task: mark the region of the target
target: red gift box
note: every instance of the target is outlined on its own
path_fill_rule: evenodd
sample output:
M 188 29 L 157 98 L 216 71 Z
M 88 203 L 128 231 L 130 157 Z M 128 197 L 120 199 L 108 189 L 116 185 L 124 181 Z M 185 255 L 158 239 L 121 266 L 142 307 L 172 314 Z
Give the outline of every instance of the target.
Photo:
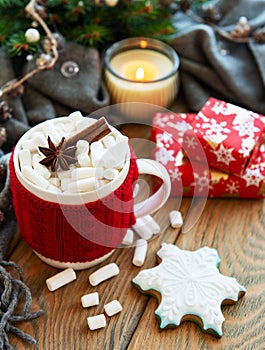
M 257 149 L 264 131 L 264 124 L 262 121 L 265 117 L 259 114 L 220 100 L 212 98 L 211 97 L 191 122 L 192 129 L 186 133 L 183 142 L 183 148 L 189 151 L 189 159 L 201 161 L 195 149 L 190 149 L 190 143 L 193 138 L 197 138 L 200 142 L 205 152 L 209 165 L 214 168 L 221 171 L 239 175 L 243 175 L 247 165 L 251 158 L 256 156 Z
M 170 176 L 172 186 L 171 195 L 180 196 L 198 196 L 221 197 L 250 198 L 265 198 L 265 144 L 261 143 L 256 152 L 256 157 L 252 157 L 245 170 L 244 174 L 240 176 L 226 173 L 210 168 L 201 145 L 192 129 L 196 115 L 192 114 L 157 113 L 154 117 L 152 138 L 156 143 L 154 158 L 165 166 Z M 193 160 L 189 160 L 185 155 L 190 156 L 194 149 L 199 159 Z M 189 147 L 186 146 L 189 141 Z M 185 146 L 183 143 L 185 139 Z

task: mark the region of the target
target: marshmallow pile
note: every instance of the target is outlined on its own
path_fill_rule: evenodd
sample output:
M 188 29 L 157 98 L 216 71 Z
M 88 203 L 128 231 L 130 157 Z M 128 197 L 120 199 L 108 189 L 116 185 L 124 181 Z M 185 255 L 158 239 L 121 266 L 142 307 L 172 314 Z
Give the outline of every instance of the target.
M 60 169 L 55 172 L 40 163 L 45 157 L 40 151 L 38 147 L 48 147 L 48 135 L 55 145 L 58 145 L 63 137 L 67 138 L 93 124 L 96 120 L 85 117 L 78 111 L 71 114 L 66 118 L 59 118 L 47 121 L 35 127 L 33 132 L 29 134 L 28 139 L 21 140 L 21 146 L 18 152 L 18 157 L 20 169 L 22 176 L 38 187 L 54 193 L 76 193 L 93 191 L 102 186 L 117 178 L 124 165 L 128 151 L 128 138 L 111 129 L 111 132 L 102 138 L 89 144 L 89 142 L 81 139 L 77 141 L 75 157 L 77 160 L 76 164 L 69 166 L 70 170 L 64 170 Z

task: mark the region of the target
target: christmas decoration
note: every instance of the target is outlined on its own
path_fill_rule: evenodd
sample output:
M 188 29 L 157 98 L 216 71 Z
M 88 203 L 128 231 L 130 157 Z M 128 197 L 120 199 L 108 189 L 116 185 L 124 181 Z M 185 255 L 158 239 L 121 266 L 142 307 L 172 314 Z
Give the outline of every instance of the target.
M 245 16 L 241 16 L 238 21 L 233 31 L 230 33 L 232 37 L 236 38 L 240 38 L 249 37 L 252 31 L 252 27 L 251 26 L 248 22 L 248 20 Z
M 38 30 L 34 28 L 29 28 L 25 33 L 25 37 L 27 42 L 30 43 L 35 43 L 39 41 L 40 39 L 40 34 Z
M 5 121 L 11 118 L 12 116 L 12 110 L 5 101 L 0 101 L 0 119 L 1 121 Z
M 117 5 L 119 0 L 105 0 L 106 5 L 107 5 L 111 7 L 116 6 Z
M 209 168 L 208 163 L 197 161 L 205 157 L 204 151 L 195 133 L 191 134 L 191 132 L 196 126 L 196 114 L 185 114 L 159 113 L 154 116 L 152 137 L 156 144 L 156 148 L 154 154 L 154 158 L 166 167 L 171 179 L 172 189 L 171 194 L 174 196 L 198 196 L 248 198 L 265 198 L 265 151 L 263 139 L 261 139 L 254 156 L 250 158 L 243 174 L 239 176 L 234 174 L 230 174 Z M 230 162 L 233 154 L 229 148 L 226 151 L 221 142 L 219 149 L 219 159 L 226 162 Z M 196 153 L 200 156 L 198 160 L 189 160 L 189 156 L 197 149 Z M 226 119 L 233 119 L 229 114 Z M 185 139 L 185 147 L 182 146 Z M 220 101 L 223 105 L 225 103 Z
M 209 164 L 209 166 L 221 171 L 241 175 L 243 174 L 246 166 L 252 157 L 254 157 L 263 136 L 265 116 L 253 112 L 229 103 L 224 102 L 211 97 L 190 123 L 192 128 L 191 132 L 187 131 L 184 136 L 183 143 L 184 149 L 188 149 L 190 141 L 194 138 L 198 140 L 203 148 Z M 189 156 L 190 160 L 195 160 L 200 161 L 199 155 L 196 153 L 197 149 L 189 149 Z
M 211 332 L 220 337 L 222 336 L 222 324 L 225 319 L 221 311 L 221 305 L 235 302 L 247 292 L 244 287 L 237 282 L 235 278 L 222 275 L 219 270 L 220 258 L 217 251 L 212 248 L 204 247 L 194 251 L 182 250 L 175 245 L 163 243 L 161 248 L 157 253 L 162 262 L 157 266 L 150 269 L 143 270 L 131 281 L 144 292 L 153 295 L 158 296 L 160 303 L 155 313 L 160 318 L 160 329 L 172 326 L 179 326 L 182 321 L 187 319 L 198 323 L 207 332 Z
M 126 37 L 141 36 L 145 36 L 152 37 L 164 40 L 168 40 L 177 29 L 172 20 L 172 16 L 176 11 L 176 6 L 169 6 L 175 4 L 180 5 L 182 9 L 187 8 L 186 1 L 180 0 L 140 0 L 136 1 L 126 0 L 87 0 L 81 1 L 75 0 L 65 1 L 51 0 L 43 5 L 43 1 L 35 1 L 34 10 L 41 19 L 45 20 L 47 26 L 63 35 L 66 39 L 86 46 L 101 47 L 107 43 L 120 40 Z M 24 14 L 24 9 L 27 4 L 27 0 L 0 0 L 0 10 L 1 14 L 0 23 L 0 31 L 1 33 L 0 42 L 3 46 L 7 46 L 11 55 L 20 55 L 24 52 L 29 53 L 40 51 L 40 45 L 37 33 L 44 35 L 42 28 L 32 28 L 34 18 L 27 18 Z M 197 6 L 210 0 L 188 0 L 188 7 Z M 38 21 L 35 21 L 35 26 L 37 26 Z

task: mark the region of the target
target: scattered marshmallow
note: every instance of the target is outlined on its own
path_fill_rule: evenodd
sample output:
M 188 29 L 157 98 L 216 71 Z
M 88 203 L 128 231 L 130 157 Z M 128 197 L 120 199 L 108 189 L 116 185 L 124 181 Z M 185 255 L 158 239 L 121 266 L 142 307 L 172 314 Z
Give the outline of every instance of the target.
M 31 153 L 29 150 L 30 149 L 21 149 L 18 154 L 20 167 L 22 169 L 26 166 L 32 166 L 32 162 Z
M 46 284 L 48 288 L 50 291 L 54 291 L 63 286 L 75 280 L 76 279 L 76 275 L 74 270 L 72 268 L 68 268 L 55 275 L 46 280 Z
M 149 226 L 153 234 L 159 234 L 161 231 L 161 229 L 159 225 L 154 219 L 151 215 L 147 215 L 143 217 L 142 216 L 142 221 L 147 225 Z
M 111 263 L 109 264 L 104 266 L 93 273 L 89 276 L 89 281 L 92 286 L 95 286 L 106 280 L 119 274 L 119 269 L 116 263 Z
M 94 293 L 87 294 L 82 296 L 81 299 L 81 303 L 83 307 L 84 308 L 85 308 L 98 305 L 99 303 L 99 296 L 98 292 L 94 292 Z
M 112 316 L 122 311 L 123 308 L 122 307 L 118 300 L 114 300 L 110 302 L 109 303 L 104 305 L 104 309 L 107 315 L 111 317 Z
M 151 228 L 144 222 L 142 218 L 138 218 L 137 217 L 136 222 L 132 227 L 137 233 L 140 237 L 146 240 L 149 240 L 152 236 L 153 234 Z
M 100 315 L 92 316 L 87 318 L 88 326 L 90 330 L 96 330 L 102 328 L 104 328 L 106 325 L 106 318 L 104 314 L 98 314 Z
M 50 184 L 49 181 L 39 174 L 36 170 L 32 169 L 33 168 L 29 166 L 25 166 L 21 171 L 23 176 L 31 182 L 36 185 L 42 188 L 46 189 L 48 188 Z
M 144 264 L 147 252 L 148 245 L 146 240 L 142 239 L 138 239 L 136 242 L 136 245 L 133 258 L 133 261 L 132 261 L 135 266 L 140 267 Z
M 123 239 L 122 244 L 127 245 L 128 245 L 128 246 L 133 244 L 134 238 L 134 234 L 132 230 L 130 229 L 128 229 L 126 233 L 126 234 Z
M 173 228 L 179 228 L 183 225 L 183 221 L 182 217 L 181 212 L 177 211 L 178 210 L 174 210 L 169 213 L 169 215 L 170 223 Z

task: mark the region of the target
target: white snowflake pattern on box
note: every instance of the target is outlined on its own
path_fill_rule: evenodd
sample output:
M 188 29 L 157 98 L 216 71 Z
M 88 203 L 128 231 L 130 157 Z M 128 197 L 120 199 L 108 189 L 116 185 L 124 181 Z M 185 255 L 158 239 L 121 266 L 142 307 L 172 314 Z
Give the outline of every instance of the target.
M 242 175 L 247 165 L 251 158 L 255 157 L 258 147 L 262 140 L 264 135 L 264 124 L 262 121 L 263 116 L 248 110 L 214 98 L 210 98 L 195 117 L 191 124 L 192 128 L 191 133 L 187 132 L 184 136 L 183 147 L 190 148 L 190 135 L 195 133 L 203 148 L 210 166 L 216 169 L 236 175 Z M 188 155 L 190 159 L 198 160 L 196 149 Z

